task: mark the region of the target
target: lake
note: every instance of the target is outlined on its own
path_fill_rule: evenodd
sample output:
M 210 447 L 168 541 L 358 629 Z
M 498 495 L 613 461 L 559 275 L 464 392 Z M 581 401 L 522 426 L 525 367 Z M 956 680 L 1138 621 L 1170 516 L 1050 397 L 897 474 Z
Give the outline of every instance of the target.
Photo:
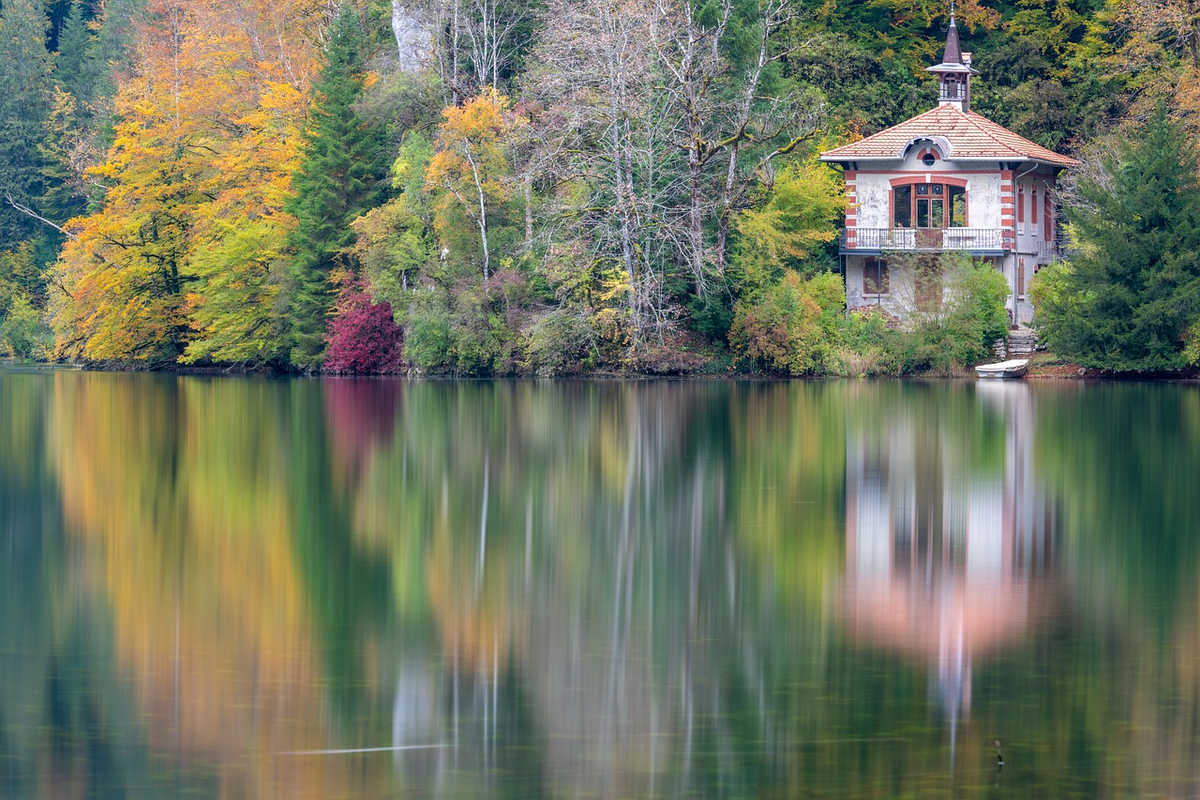
M 5 798 L 161 797 L 298 798 L 1194 797 L 1200 782 L 1200 386 L 1162 384 L 903 382 L 430 382 L 245 378 L 27 371 L 0 369 L 0 789 Z

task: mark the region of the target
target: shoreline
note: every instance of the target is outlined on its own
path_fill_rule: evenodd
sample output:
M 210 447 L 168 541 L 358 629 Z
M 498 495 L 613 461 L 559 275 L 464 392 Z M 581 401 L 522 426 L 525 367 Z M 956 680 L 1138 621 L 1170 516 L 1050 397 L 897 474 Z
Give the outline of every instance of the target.
M 138 365 L 40 362 L 22 363 L 0 358 L 0 369 L 13 372 L 49 372 L 62 371 L 159 374 L 185 376 L 284 378 L 300 377 L 358 379 L 382 378 L 411 380 L 528 381 L 628 380 L 633 381 L 667 380 L 672 381 L 781 381 L 852 380 L 876 381 L 921 380 L 977 380 L 972 368 L 959 369 L 948 375 L 943 372 L 932 372 L 904 375 L 839 376 L 833 375 L 787 376 L 758 372 L 728 371 L 663 373 L 621 372 L 603 371 L 545 376 L 513 374 L 483 376 L 409 372 L 383 373 L 340 373 L 326 372 L 306 373 L 210 366 L 178 366 L 154 367 Z M 1051 353 L 1045 359 L 1032 358 L 1025 381 L 1078 381 L 1191 383 L 1200 381 L 1200 370 L 1195 369 L 1172 373 L 1111 373 L 1074 364 L 1037 363 L 1055 359 Z

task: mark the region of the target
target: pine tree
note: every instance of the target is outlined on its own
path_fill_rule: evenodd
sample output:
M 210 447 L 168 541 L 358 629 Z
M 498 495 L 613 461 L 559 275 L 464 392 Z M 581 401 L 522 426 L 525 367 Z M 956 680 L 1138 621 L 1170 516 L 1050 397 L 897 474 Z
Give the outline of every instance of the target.
M 73 0 L 68 14 L 59 33 L 54 75 L 55 83 L 61 91 L 69 93 L 74 97 L 80 118 L 87 118 L 92 111 L 97 90 L 101 88 L 102 65 L 98 57 L 98 39 L 89 31 L 83 3 L 79 0 Z
M 1097 174 L 1080 178 L 1077 202 L 1066 209 L 1080 252 L 1070 263 L 1043 270 L 1036 283 L 1035 302 L 1038 306 L 1039 326 L 1051 347 L 1060 355 L 1087 366 L 1121 372 L 1177 370 L 1184 366 L 1183 351 L 1188 328 L 1200 319 L 1200 158 L 1181 124 L 1170 120 L 1163 105 L 1151 120 L 1119 140 L 1116 155 L 1101 160 Z
M 38 146 L 42 138 L 51 100 L 51 57 L 45 45 L 49 23 L 39 3 L 32 0 L 6 0 L 0 13 L 0 203 L 0 250 L 10 250 L 36 234 L 38 223 L 29 217 L 22 215 L 2 200 L 6 195 L 27 206 L 43 193 L 42 158 Z
M 295 255 L 291 268 L 294 285 L 292 300 L 292 364 L 300 369 L 313 370 L 321 366 L 329 315 L 336 295 L 329 276 L 348 256 L 355 238 L 349 223 L 381 201 L 386 172 L 381 127 L 364 121 L 354 106 L 363 92 L 366 75 L 362 52 L 362 37 L 357 17 L 350 4 L 343 4 L 333 27 L 326 51 L 326 63 L 313 86 L 315 98 L 306 139 L 304 161 L 292 180 L 297 195 L 288 208 L 297 218 L 297 227 L 292 242 Z

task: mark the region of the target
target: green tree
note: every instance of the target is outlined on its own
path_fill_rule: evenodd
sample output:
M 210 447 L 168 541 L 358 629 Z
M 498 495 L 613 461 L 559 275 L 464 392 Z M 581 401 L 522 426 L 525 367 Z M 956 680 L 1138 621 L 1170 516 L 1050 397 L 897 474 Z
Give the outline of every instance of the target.
M 38 145 L 41 140 L 51 101 L 51 57 L 45 45 L 49 24 L 40 3 L 29 0 L 8 0 L 0 12 L 0 202 L 6 195 L 23 204 L 30 204 L 43 193 L 42 158 Z M 36 232 L 36 221 L 19 213 L 5 202 L 0 207 L 0 250 L 10 249 Z
M 361 32 L 357 17 L 350 4 L 343 4 L 334 24 L 325 50 L 326 62 L 313 86 L 314 100 L 302 162 L 293 179 L 296 196 L 287 209 L 298 219 L 292 243 L 295 254 L 291 267 L 294 286 L 291 302 L 292 365 L 310 371 L 320 366 L 325 345 L 325 333 L 335 294 L 329 275 L 349 255 L 356 237 L 349 223 L 381 201 L 386 173 L 381 127 L 363 120 L 356 108 L 366 81 Z
M 1008 325 L 1005 302 L 1009 295 L 1009 287 L 1003 275 L 986 262 L 974 260 L 964 254 L 947 253 L 931 262 L 915 259 L 912 268 L 915 272 L 925 270 L 928 276 L 945 286 L 945 299 L 932 310 L 914 309 L 912 328 L 906 332 L 902 342 L 901 367 L 908 372 L 932 370 L 949 374 L 954 367 L 967 367 L 988 359 L 996 341 L 1005 335 Z
M 1037 308 L 1037 323 L 1049 346 L 1062 356 L 1088 366 L 1121 372 L 1174 370 L 1185 366 L 1184 347 L 1188 329 L 1200 319 L 1200 186 L 1198 154 L 1181 124 L 1170 119 L 1161 104 L 1151 120 L 1118 136 L 1114 151 L 1085 166 L 1067 214 L 1079 253 L 1070 263 L 1045 269 L 1034 282 L 1033 295 Z
M 17 298 L 11 305 L 6 316 L 0 323 L 0 351 L 6 351 L 15 357 L 24 360 L 38 354 L 46 338 L 45 327 L 42 323 L 38 311 L 32 307 L 27 298 L 22 296 Z
M 99 58 L 99 40 L 89 29 L 83 2 L 74 0 L 59 35 L 54 75 L 55 82 L 62 91 L 70 93 L 75 99 L 82 114 L 89 115 L 98 92 L 104 89 L 102 81 L 103 65 Z

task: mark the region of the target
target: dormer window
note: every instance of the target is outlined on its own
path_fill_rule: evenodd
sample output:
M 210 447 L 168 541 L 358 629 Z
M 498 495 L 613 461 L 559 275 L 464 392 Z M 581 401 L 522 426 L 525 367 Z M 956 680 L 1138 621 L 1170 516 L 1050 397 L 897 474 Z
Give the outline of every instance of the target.
M 918 152 L 918 159 L 925 167 L 929 168 L 933 166 L 941 157 L 937 150 L 931 147 L 927 147 Z

